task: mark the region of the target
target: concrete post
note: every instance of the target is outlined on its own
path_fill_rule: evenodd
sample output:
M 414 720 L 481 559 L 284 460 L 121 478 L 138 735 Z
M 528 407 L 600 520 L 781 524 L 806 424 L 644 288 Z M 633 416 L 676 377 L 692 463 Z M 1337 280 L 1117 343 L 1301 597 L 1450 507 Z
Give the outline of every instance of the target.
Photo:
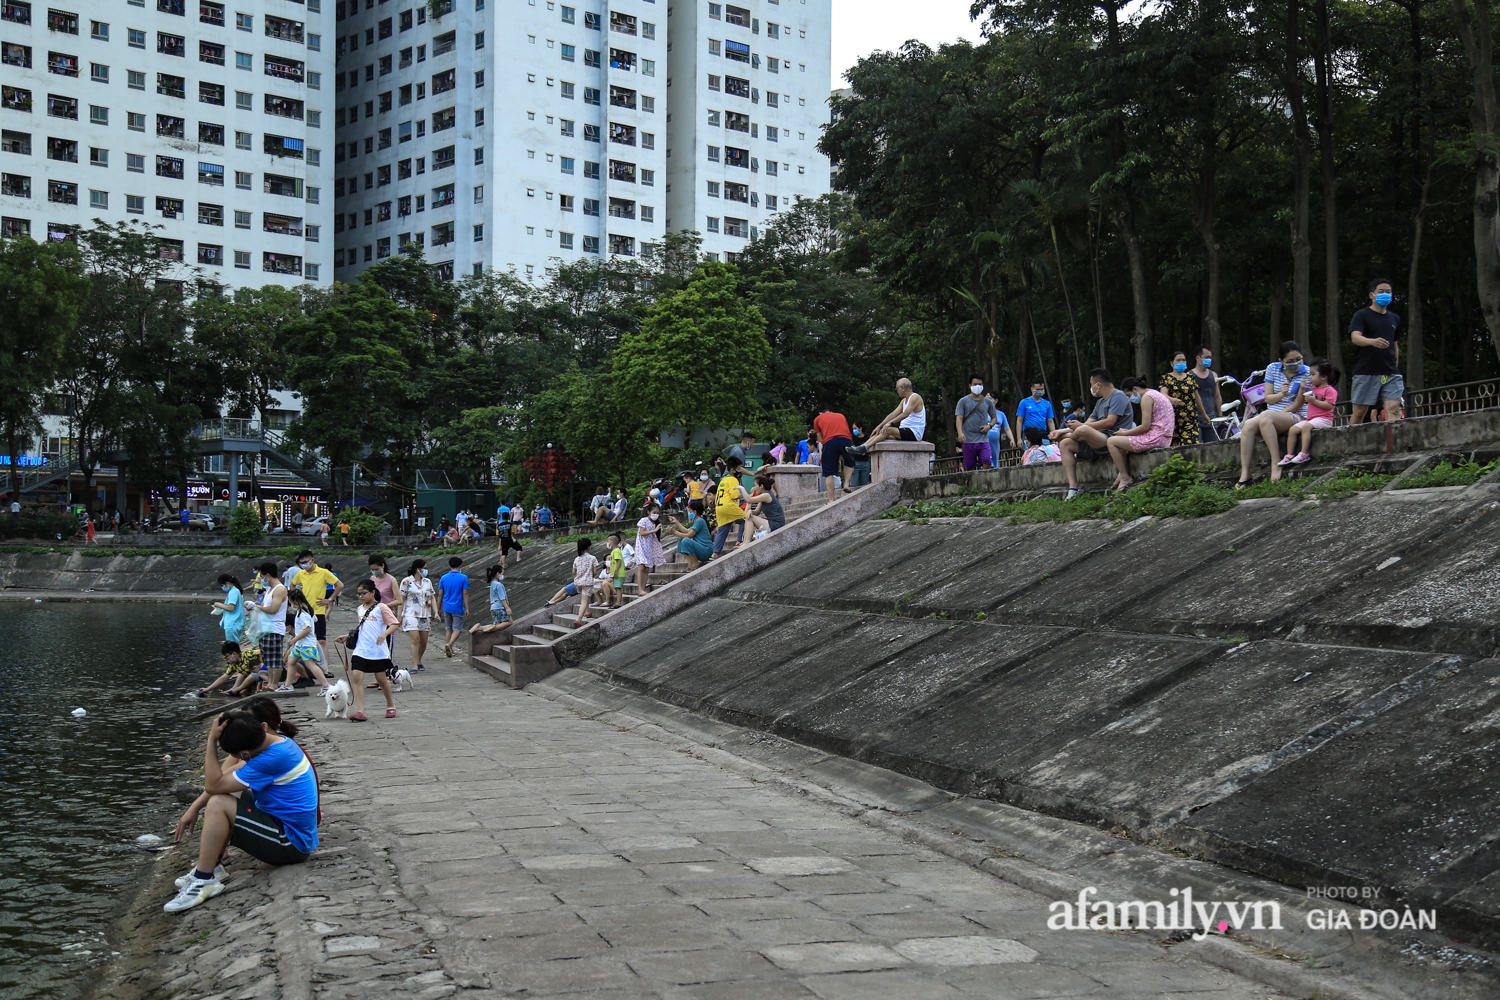
M 115 506 L 122 521 L 128 518 L 128 513 L 126 505 L 126 478 L 127 466 L 126 462 L 119 462 L 116 468 L 116 499 Z
M 228 504 L 231 511 L 237 505 L 238 487 L 238 478 L 240 455 L 235 452 L 226 452 L 229 480 L 229 493 Z
M 869 448 L 872 483 L 893 479 L 923 478 L 930 474 L 930 464 L 935 451 L 935 444 L 923 441 L 883 441 Z

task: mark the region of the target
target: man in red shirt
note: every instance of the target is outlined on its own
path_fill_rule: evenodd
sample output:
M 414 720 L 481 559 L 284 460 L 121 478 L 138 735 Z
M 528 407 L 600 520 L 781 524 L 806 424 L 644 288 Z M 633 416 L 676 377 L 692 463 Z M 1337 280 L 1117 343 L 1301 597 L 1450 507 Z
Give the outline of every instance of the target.
M 821 469 L 829 502 L 833 502 L 836 497 L 836 478 L 839 473 L 839 464 L 845 450 L 853 445 L 852 437 L 847 420 L 843 414 L 823 410 L 813 419 L 813 430 L 818 434 L 821 441 Z M 852 468 L 852 459 L 848 464 Z

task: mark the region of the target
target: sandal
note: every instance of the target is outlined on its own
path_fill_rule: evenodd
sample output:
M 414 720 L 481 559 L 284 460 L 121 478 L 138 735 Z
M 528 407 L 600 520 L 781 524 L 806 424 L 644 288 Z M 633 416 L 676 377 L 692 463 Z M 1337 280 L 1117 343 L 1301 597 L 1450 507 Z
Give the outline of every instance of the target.
M 386 709 L 385 717 L 389 719 L 390 718 L 395 718 L 397 714 L 397 710 L 393 707 Z
M 359 722 L 368 721 L 367 716 L 360 712 L 354 712 L 349 715 L 349 721 L 354 722 Z
M 1234 487 L 1235 491 L 1242 491 L 1250 485 L 1252 484 L 1253 480 L 1246 480 L 1242 481 L 1237 481 Z

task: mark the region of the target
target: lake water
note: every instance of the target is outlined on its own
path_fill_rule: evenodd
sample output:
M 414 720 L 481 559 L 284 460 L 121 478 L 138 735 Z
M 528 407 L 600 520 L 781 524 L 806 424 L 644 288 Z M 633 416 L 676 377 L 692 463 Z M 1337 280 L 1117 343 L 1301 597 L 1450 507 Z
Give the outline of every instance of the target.
M 201 755 L 201 735 L 185 721 L 206 703 L 181 697 L 214 677 L 222 633 L 205 600 L 199 605 L 0 603 L 0 1000 L 75 997 L 92 968 L 109 958 L 107 928 L 126 902 L 134 882 L 153 865 L 153 855 L 135 845 L 135 838 L 149 832 L 168 839 L 182 807 L 168 789 Z M 69 715 L 76 706 L 88 710 L 84 719 Z

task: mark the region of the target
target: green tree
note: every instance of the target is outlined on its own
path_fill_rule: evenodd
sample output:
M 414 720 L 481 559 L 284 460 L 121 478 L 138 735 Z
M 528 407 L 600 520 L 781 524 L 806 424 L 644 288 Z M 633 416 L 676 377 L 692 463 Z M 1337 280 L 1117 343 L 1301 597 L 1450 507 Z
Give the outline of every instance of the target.
M 324 450 L 335 473 L 352 468 L 354 460 L 388 459 L 395 440 L 406 432 L 405 419 L 412 405 L 406 390 L 412 370 L 406 356 L 422 337 L 416 317 L 376 283 L 362 280 L 350 285 L 338 285 L 337 294 L 326 308 L 288 324 L 284 335 L 293 358 L 287 383 L 302 396 L 303 410 L 288 434 L 295 442 Z
M 648 309 L 639 331 L 623 337 L 613 358 L 616 387 L 630 417 L 652 427 L 737 426 L 751 418 L 771 349 L 765 334 L 766 322 L 759 309 L 742 295 L 737 278 L 727 264 L 712 262 L 702 265 L 684 288 L 664 294 Z
M 9 490 L 18 499 L 16 478 L 22 437 L 39 432 L 43 398 L 63 366 L 65 345 L 76 325 L 90 286 L 75 245 L 64 242 L 38 243 L 23 236 L 0 241 L 0 427 L 11 463 Z

